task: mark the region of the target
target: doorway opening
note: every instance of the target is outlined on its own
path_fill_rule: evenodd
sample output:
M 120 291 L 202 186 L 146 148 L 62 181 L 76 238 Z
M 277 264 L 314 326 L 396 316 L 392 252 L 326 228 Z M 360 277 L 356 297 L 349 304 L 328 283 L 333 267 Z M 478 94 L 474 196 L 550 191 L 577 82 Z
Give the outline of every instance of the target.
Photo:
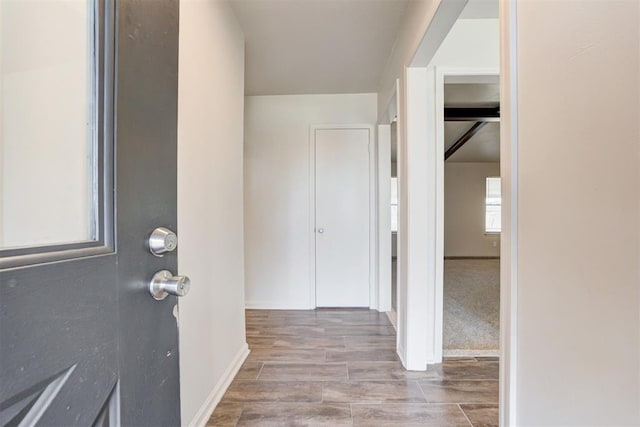
M 457 76 L 453 83 L 444 82 L 444 245 L 443 292 L 443 356 L 499 357 L 500 287 L 500 226 L 501 222 L 499 88 L 498 82 L 476 83 L 478 79 L 470 76 L 465 84 L 463 76 Z
M 398 149 L 397 126 L 397 116 L 392 122 L 390 126 L 390 170 L 391 174 L 390 181 L 390 211 L 391 219 L 390 223 L 391 239 L 391 308 L 389 317 L 393 325 L 397 328 L 398 298 L 398 230 L 399 223 L 398 206 L 398 194 L 399 190 L 398 181 Z
M 398 234 L 401 227 L 400 203 L 400 195 L 402 183 L 399 177 L 399 128 L 398 124 L 399 82 L 396 80 L 396 90 L 386 111 L 383 115 L 378 126 L 377 143 L 377 229 L 378 233 L 376 262 L 378 269 L 378 310 L 385 313 L 397 332 L 399 325 L 398 319 L 401 314 L 401 309 L 399 287 L 399 271 L 398 264 L 400 247 Z

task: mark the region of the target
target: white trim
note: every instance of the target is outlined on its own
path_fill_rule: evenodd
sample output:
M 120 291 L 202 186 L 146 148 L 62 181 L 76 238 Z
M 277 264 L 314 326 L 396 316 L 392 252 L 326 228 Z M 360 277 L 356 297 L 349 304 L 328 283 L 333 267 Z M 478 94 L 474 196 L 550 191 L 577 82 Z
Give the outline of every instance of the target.
M 435 302 L 434 307 L 433 329 L 431 337 L 433 348 L 431 353 L 433 356 L 429 363 L 441 363 L 443 355 L 443 313 L 444 291 L 444 166 L 444 84 L 452 80 L 459 82 L 494 81 L 499 79 L 500 70 L 495 68 L 453 67 L 441 67 L 435 67 L 435 152 L 436 156 L 434 178 L 436 186 L 435 204 L 436 208 L 435 223 L 435 247 L 434 284 L 433 297 Z
M 391 159 L 391 124 L 380 124 L 378 127 L 378 166 L 376 176 L 378 188 L 377 218 L 378 236 L 376 247 L 377 251 L 378 285 L 378 310 L 382 312 L 389 312 L 392 308 L 392 246 L 391 219 L 390 207 Z
M 434 243 L 435 211 L 432 206 L 435 195 L 435 182 L 429 178 L 435 162 L 428 136 L 433 131 L 428 122 L 433 120 L 433 102 L 428 92 L 432 85 L 432 70 L 424 67 L 410 67 L 405 69 L 405 128 L 403 145 L 406 151 L 403 153 L 405 185 L 404 203 L 401 193 L 398 206 L 404 206 L 406 210 L 402 215 L 399 225 L 399 234 L 406 238 L 406 254 L 399 251 L 399 259 L 403 256 L 406 270 L 404 279 L 405 295 L 400 299 L 404 315 L 399 321 L 405 324 L 405 367 L 410 370 L 425 371 L 428 363 L 432 363 L 430 349 L 433 348 L 430 336 L 433 330 L 433 279 Z M 403 267 L 399 263 L 399 271 Z
M 370 204 L 369 209 L 369 228 L 370 234 L 369 239 L 370 253 L 369 260 L 370 304 L 369 302 L 370 309 L 374 309 L 380 311 L 380 301 L 379 294 L 380 290 L 378 274 L 378 260 L 377 256 L 378 252 L 378 184 L 377 180 L 378 170 L 378 143 L 376 127 L 371 125 L 369 128 L 369 197 Z
M 369 133 L 369 257 L 369 308 L 378 310 L 378 280 L 376 255 L 377 251 L 377 178 L 377 140 L 374 126 L 367 124 L 314 124 L 309 127 L 309 144 L 310 196 L 309 205 L 310 213 L 309 217 L 310 249 L 310 308 L 316 308 L 316 258 L 315 241 L 316 237 L 315 226 L 316 217 L 315 152 L 315 134 L 317 130 L 346 129 L 366 129 Z
M 470 82 L 490 80 L 499 79 L 500 70 L 497 68 L 463 67 L 456 67 L 436 66 L 436 77 L 442 80 L 437 80 L 440 84 L 449 83 L 453 80 Z M 441 93 L 442 101 L 442 109 L 444 104 L 444 92 Z M 441 113 L 444 121 L 444 109 Z M 438 103 L 438 108 L 440 108 L 440 103 Z
M 490 350 L 485 350 L 455 349 L 448 349 L 443 351 L 444 357 L 500 357 L 500 349 Z
M 502 207 L 501 254 L 501 319 L 500 323 L 501 347 L 499 386 L 499 425 L 504 426 L 517 426 L 517 385 L 518 275 L 518 144 L 518 78 L 517 69 L 518 63 L 517 40 L 517 2 L 510 0 L 500 0 L 499 6 L 500 11 L 501 79 L 500 87 L 501 97 L 501 148 Z
M 314 310 L 317 306 L 316 299 L 316 231 L 315 233 L 316 221 L 315 196 L 316 196 L 315 185 L 315 165 L 315 133 L 316 129 L 313 125 L 309 127 L 309 138 L 308 142 L 309 152 L 309 224 L 308 228 L 310 233 L 309 240 L 309 297 L 309 308 Z
M 393 327 L 396 331 L 397 333 L 397 315 L 396 311 L 392 309 L 393 310 L 387 311 L 385 313 L 386 315 Z
M 405 357 L 406 351 L 400 342 L 397 347 L 397 349 L 396 353 L 398 356 L 404 368 L 408 370 L 410 369 L 406 368 L 406 359 Z
M 309 306 L 308 302 L 302 301 L 298 302 L 278 301 L 245 301 L 245 309 L 264 310 L 305 310 L 314 309 L 316 306 Z
M 250 352 L 247 344 L 245 343 L 240 349 L 221 378 L 215 386 L 201 407 L 198 411 L 189 425 L 191 427 L 205 427 L 212 414 L 237 373 L 246 359 Z
M 397 192 L 398 198 L 397 216 L 396 249 L 396 313 L 396 351 L 400 356 L 403 366 L 406 366 L 406 352 L 405 348 L 406 338 L 406 309 L 403 302 L 405 298 L 403 287 L 405 279 L 403 269 L 403 260 L 406 255 L 402 249 L 404 242 L 403 235 L 407 235 L 403 228 L 407 226 L 403 218 L 403 210 L 401 198 L 404 191 L 405 181 L 404 168 L 405 170 L 404 126 L 405 122 L 403 117 L 406 111 L 404 86 L 398 77 L 395 87 L 395 95 L 396 141 L 397 146 L 396 161 Z

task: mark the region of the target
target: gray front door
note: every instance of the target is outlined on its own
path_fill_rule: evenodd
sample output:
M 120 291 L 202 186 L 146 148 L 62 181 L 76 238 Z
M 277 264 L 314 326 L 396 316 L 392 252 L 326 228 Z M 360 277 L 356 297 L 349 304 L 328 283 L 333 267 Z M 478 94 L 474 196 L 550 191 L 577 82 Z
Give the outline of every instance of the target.
M 178 344 L 176 296 L 157 301 L 149 294 L 149 281 L 158 270 L 177 271 L 177 252 L 155 257 L 146 245 L 149 234 L 158 226 L 177 231 L 177 145 L 178 0 L 50 0 L 43 2 L 0 0 L 2 102 L 1 107 L 0 182 L 0 425 L 85 426 L 176 426 L 180 425 Z

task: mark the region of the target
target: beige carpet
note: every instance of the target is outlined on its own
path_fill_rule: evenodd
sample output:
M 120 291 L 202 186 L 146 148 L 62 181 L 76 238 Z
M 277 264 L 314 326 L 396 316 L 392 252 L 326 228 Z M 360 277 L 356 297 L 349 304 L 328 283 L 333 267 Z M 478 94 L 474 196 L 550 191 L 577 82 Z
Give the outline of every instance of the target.
M 460 260 L 444 260 L 444 326 L 443 347 L 445 356 L 466 356 L 497 355 L 499 348 L 499 308 L 500 290 L 499 279 L 500 261 L 495 259 L 464 259 Z

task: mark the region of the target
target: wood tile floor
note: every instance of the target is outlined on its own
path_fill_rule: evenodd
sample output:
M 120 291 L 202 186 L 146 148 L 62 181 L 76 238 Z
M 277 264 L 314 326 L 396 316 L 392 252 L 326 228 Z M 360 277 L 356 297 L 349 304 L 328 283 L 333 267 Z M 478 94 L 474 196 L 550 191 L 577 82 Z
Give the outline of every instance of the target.
M 472 426 L 498 426 L 498 360 L 494 358 L 462 358 L 448 359 L 424 372 L 412 372 L 404 370 L 395 352 L 395 331 L 384 314 L 368 310 L 327 309 L 310 311 L 284 311 L 246 310 L 247 338 L 251 353 L 232 383 L 209 421 L 208 426 Z

